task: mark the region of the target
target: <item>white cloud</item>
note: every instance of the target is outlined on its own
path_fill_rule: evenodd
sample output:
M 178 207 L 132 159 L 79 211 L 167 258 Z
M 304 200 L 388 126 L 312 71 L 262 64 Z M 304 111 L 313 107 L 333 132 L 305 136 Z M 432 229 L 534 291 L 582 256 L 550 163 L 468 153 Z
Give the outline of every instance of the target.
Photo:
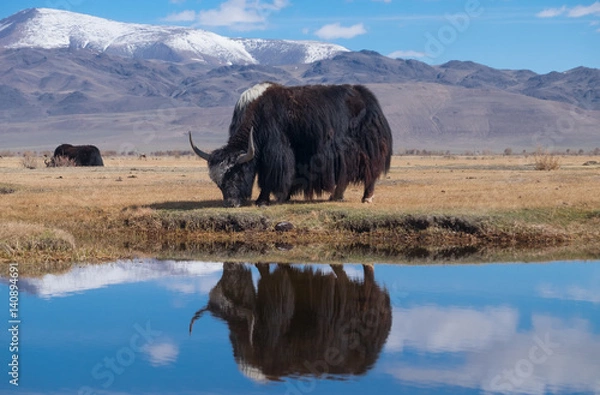
M 589 6 L 583 6 L 579 5 L 574 7 L 569 10 L 568 17 L 581 17 L 591 15 L 600 15 L 600 3 L 598 1 Z
M 452 316 L 438 312 L 427 321 L 419 318 L 419 322 L 397 325 L 396 311 L 394 311 L 394 322 L 390 336 L 401 335 L 407 345 L 411 345 L 422 353 L 436 353 L 440 351 L 450 351 L 456 353 L 455 363 L 440 368 L 434 364 L 425 367 L 392 358 L 382 364 L 383 370 L 402 382 L 429 388 L 434 392 L 437 387 L 452 386 L 475 389 L 484 393 L 523 394 L 540 395 L 557 392 L 574 393 L 600 393 L 599 368 L 600 336 L 592 330 L 591 322 L 584 320 L 563 320 L 549 316 L 531 315 L 531 329 L 517 331 L 518 319 L 516 310 L 514 317 L 505 316 L 498 310 L 462 312 L 462 316 Z M 406 333 L 398 329 L 407 326 L 418 325 L 425 334 L 419 334 L 415 327 L 411 338 L 405 338 Z M 386 344 L 387 352 L 403 352 L 397 343 L 391 348 Z M 471 324 L 484 324 L 484 334 L 477 334 L 479 328 Z M 413 312 L 406 310 L 408 314 L 397 318 L 403 319 L 411 318 Z M 497 323 L 505 325 L 503 331 L 495 327 Z
M 196 277 L 216 277 L 222 272 L 222 263 L 186 262 L 143 260 L 136 260 L 130 261 L 126 260 L 104 265 L 88 265 L 77 267 L 66 273 L 57 275 L 50 274 L 40 278 L 25 278 L 20 281 L 23 290 L 44 298 L 48 298 L 69 296 L 75 293 L 102 288 L 117 284 L 124 284 L 150 280 L 170 278 L 174 279 Z
M 432 353 L 469 351 L 469 350 L 486 348 L 497 342 L 514 336 L 517 327 L 518 313 L 513 309 L 502 307 L 485 309 L 481 311 L 465 308 L 441 308 L 433 306 L 424 306 L 408 309 L 394 309 L 392 327 L 385 348 L 389 352 L 401 352 L 407 347 Z
M 161 343 L 154 343 L 144 346 L 142 351 L 146 354 L 152 366 L 158 367 L 168 365 L 176 361 L 179 353 L 179 349 L 177 345 L 171 342 L 163 342 Z
M 389 57 L 394 59 L 401 58 L 422 58 L 428 56 L 423 52 L 422 52 L 411 50 L 399 50 L 391 53 L 387 55 Z
M 569 8 L 565 6 L 558 8 L 549 8 L 542 11 L 536 14 L 537 17 L 542 18 L 551 18 L 563 15 L 574 18 L 577 18 L 592 15 L 600 16 L 600 1 L 596 1 L 596 2 L 588 6 L 579 5 Z
M 208 295 L 210 291 L 218 282 L 221 276 L 220 271 L 211 275 L 208 275 L 196 277 L 182 278 L 168 279 L 168 281 L 163 281 L 162 284 L 163 287 L 178 294 L 201 295 Z
M 562 6 L 564 7 L 556 8 L 552 8 L 546 9 L 536 14 L 537 17 L 542 18 L 550 18 L 559 16 L 563 14 L 567 11 L 567 6 Z
M 239 30 L 247 30 L 263 28 L 266 23 L 268 18 L 272 13 L 277 12 L 289 5 L 289 0 L 273 0 L 272 2 L 239 0 L 227 0 L 219 5 L 216 9 L 205 10 L 197 12 L 197 20 L 201 25 L 210 26 L 225 26 Z
M 538 294 L 545 298 L 565 300 L 584 301 L 594 303 L 600 303 L 600 289 L 590 289 L 575 285 L 563 289 L 547 284 L 545 284 L 538 287 Z
M 171 14 L 164 18 L 163 19 L 164 21 L 171 22 L 192 22 L 196 20 L 196 12 L 192 10 L 187 10 L 180 12 Z
M 315 35 L 321 39 L 330 40 L 341 38 L 349 39 L 366 33 L 367 32 L 363 24 L 359 23 L 348 27 L 341 26 L 340 23 L 336 23 L 332 24 L 329 24 L 322 27 L 315 32 Z
M 176 4 L 182 4 L 187 0 L 169 0 L 169 3 Z

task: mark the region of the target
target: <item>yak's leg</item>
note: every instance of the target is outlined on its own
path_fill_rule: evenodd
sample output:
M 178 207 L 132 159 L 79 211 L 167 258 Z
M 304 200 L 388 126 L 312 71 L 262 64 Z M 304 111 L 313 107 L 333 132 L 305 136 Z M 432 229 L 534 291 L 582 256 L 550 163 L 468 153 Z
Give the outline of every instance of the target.
M 338 159 L 337 168 L 338 166 L 337 172 L 335 176 L 335 182 L 336 186 L 330 198 L 330 201 L 344 201 L 344 194 L 346 189 L 349 184 L 348 177 L 348 171 L 346 163 L 343 159 Z
M 267 277 L 270 273 L 270 271 L 269 264 L 263 263 L 259 263 L 255 265 L 258 270 L 261 277 L 262 278 L 263 278 Z
M 277 188 L 273 193 L 278 203 L 284 203 L 290 200 L 292 189 L 294 173 L 294 163 L 288 160 L 287 162 L 284 162 L 280 184 Z
M 262 207 L 262 206 L 266 206 L 270 204 L 270 191 L 266 189 L 261 189 L 259 196 L 256 201 L 256 205 Z
M 364 278 L 365 282 L 373 283 L 375 282 L 374 273 L 374 266 L 371 264 L 363 264 L 363 270 Z
M 330 266 L 335 274 L 337 279 L 345 283 L 347 283 L 350 281 L 348 277 L 346 272 L 344 270 L 343 265 L 339 264 L 330 264 Z
M 344 199 L 344 194 L 347 187 L 349 183 L 348 182 L 345 176 L 339 180 L 338 181 L 334 191 L 330 198 L 331 201 L 343 201 Z
M 364 288 L 365 296 L 367 300 L 371 299 L 375 290 L 376 290 L 376 286 L 374 274 L 374 266 L 371 264 L 363 264 L 364 284 Z
M 365 183 L 365 187 L 363 196 L 362 201 L 364 203 L 372 203 L 375 185 L 375 181 L 371 181 L 373 182 Z
M 272 191 L 275 198 L 276 203 L 284 203 L 290 200 L 291 193 L 288 184 L 282 186 L 281 190 Z M 262 189 L 260 194 L 256 202 L 257 206 L 264 206 L 270 204 L 270 193 L 267 189 Z
M 256 202 L 259 207 L 270 204 L 270 194 L 273 194 L 277 203 L 283 203 L 289 199 L 294 173 L 294 169 L 295 161 L 293 152 L 290 148 L 272 147 L 268 146 L 263 149 L 261 162 L 259 166 L 258 182 L 261 192 Z
M 286 202 L 290 200 L 291 194 L 289 190 L 287 191 L 283 191 L 276 193 L 275 192 L 275 196 L 277 203 L 282 203 Z

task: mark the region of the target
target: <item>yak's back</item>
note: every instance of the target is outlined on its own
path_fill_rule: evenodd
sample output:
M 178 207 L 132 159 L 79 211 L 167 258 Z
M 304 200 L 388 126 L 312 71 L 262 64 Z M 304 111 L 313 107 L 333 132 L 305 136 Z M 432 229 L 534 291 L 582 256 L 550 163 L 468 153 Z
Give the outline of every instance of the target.
M 93 145 L 79 145 L 75 146 L 70 144 L 61 144 L 54 150 L 54 157 L 65 157 L 74 161 L 77 166 L 104 166 L 102 157 L 98 148 Z

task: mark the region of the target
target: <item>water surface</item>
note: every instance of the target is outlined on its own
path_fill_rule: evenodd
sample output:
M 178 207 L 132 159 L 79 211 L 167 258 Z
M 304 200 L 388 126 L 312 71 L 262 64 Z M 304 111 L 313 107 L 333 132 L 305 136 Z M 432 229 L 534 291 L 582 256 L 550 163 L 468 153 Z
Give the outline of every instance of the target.
M 19 389 L 10 385 L 8 374 L 0 385 L 1 393 L 112 394 L 250 394 L 409 393 L 490 393 L 543 394 L 600 393 L 600 262 L 557 262 L 533 264 L 443 265 L 421 266 L 391 265 L 364 266 L 360 265 L 263 265 L 143 260 L 123 261 L 105 265 L 76 267 L 64 274 L 19 279 Z M 10 332 L 2 331 L 4 361 L 10 362 Z M 2 295 L 9 295 L 6 278 L 0 285 Z

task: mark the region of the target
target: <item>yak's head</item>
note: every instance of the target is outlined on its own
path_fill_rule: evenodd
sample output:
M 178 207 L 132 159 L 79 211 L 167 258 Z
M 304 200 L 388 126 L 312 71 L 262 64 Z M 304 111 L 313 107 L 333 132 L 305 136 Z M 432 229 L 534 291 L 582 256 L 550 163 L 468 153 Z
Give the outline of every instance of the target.
M 216 150 L 209 154 L 196 147 L 192 141 L 191 132 L 189 132 L 189 137 L 190 143 L 195 153 L 202 158 L 208 161 L 208 165 L 210 178 L 215 182 L 220 189 L 223 195 L 224 203 L 225 207 L 238 207 L 250 199 L 255 175 L 255 171 L 252 159 L 254 158 L 255 150 L 253 140 L 253 129 L 249 134 L 248 145 L 242 150 L 233 148 L 233 145 L 228 145 Z

